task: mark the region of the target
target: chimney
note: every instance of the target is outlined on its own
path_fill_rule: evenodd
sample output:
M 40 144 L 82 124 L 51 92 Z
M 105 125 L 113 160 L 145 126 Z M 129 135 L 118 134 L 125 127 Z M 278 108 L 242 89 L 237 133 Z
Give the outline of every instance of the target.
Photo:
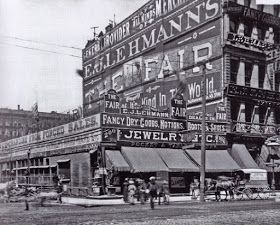
M 18 112 L 20 109 L 20 105 L 16 105 L 18 106 Z

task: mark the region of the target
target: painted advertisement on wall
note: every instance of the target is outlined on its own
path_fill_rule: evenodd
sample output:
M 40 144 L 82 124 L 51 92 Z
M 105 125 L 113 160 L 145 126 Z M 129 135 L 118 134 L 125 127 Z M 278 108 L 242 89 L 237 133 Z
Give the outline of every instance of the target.
M 100 108 L 98 104 L 108 90 L 112 89 L 116 90 L 120 97 L 123 108 L 134 108 L 145 105 L 155 108 L 161 111 L 171 109 L 170 100 L 174 97 L 178 90 L 178 86 L 183 82 L 186 87 L 182 95 L 188 106 L 191 107 L 201 102 L 200 90 L 201 82 L 199 77 L 203 71 L 190 69 L 184 70 L 186 68 L 206 59 L 212 58 L 221 54 L 221 21 L 218 17 L 220 14 L 220 2 L 217 0 L 201 0 L 199 1 L 185 1 L 172 13 L 167 17 L 151 25 L 147 24 L 143 26 L 141 32 L 137 33 L 133 36 L 127 38 L 115 46 L 90 58 L 84 61 L 84 70 L 85 74 L 84 85 L 84 96 L 85 116 Z M 221 97 L 222 90 L 221 67 L 221 60 L 217 59 L 216 61 L 211 62 L 212 67 L 211 71 L 207 71 L 208 81 L 208 100 L 211 101 Z M 181 76 L 179 82 L 179 72 L 185 70 Z

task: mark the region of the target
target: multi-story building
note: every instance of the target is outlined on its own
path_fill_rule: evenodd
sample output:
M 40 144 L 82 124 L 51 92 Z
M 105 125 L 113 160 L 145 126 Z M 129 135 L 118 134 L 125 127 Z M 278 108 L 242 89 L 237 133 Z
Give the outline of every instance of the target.
M 264 142 L 270 137 L 277 137 L 279 129 L 279 41 L 280 18 L 278 6 L 257 6 L 255 1 L 186 0 L 182 1 L 152 0 L 115 26 L 108 26 L 105 32 L 88 42 L 83 52 L 83 68 L 84 119 L 38 133 L 36 137 L 31 135 L 1 144 L 3 170 L 10 168 L 18 171 L 18 163 L 22 161 L 20 168 L 26 168 L 28 148 L 32 164 L 38 169 L 33 175 L 38 175 L 40 169 L 45 168 L 62 176 L 73 186 L 112 185 L 120 187 L 125 177 L 140 177 L 146 179 L 152 175 L 168 180 L 172 192 L 187 192 L 193 176 L 199 176 L 201 132 L 202 96 L 206 93 L 206 146 L 206 177 L 213 178 L 220 174 L 227 175 L 240 168 L 266 168 L 270 172 L 266 165 L 270 152 Z
M 39 131 L 44 130 L 66 123 L 70 121 L 69 115 L 60 113 L 53 112 L 49 113 L 45 112 L 38 112 L 38 122 L 34 117 L 34 115 L 32 111 L 25 110 L 21 109 L 19 105 L 17 110 L 13 109 L 4 108 L 0 108 L 0 142 L 30 134 Z

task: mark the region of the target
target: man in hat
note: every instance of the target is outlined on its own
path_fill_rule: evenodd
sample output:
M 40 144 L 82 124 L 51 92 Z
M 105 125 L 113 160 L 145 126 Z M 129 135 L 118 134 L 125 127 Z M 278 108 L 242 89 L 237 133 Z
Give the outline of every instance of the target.
M 163 200 L 164 204 L 169 204 L 169 202 L 170 194 L 168 181 L 164 180 L 163 183 L 162 187 L 163 191 Z
M 157 197 L 159 188 L 158 187 L 157 183 L 156 185 L 156 180 L 154 176 L 153 176 L 149 179 L 150 181 L 148 186 L 150 197 L 150 203 L 151 209 L 154 209 L 154 199 Z
M 129 202 L 132 206 L 133 205 L 135 204 L 134 195 L 135 197 L 136 187 L 133 180 L 131 178 L 128 183 L 128 196 Z
M 127 178 L 125 178 L 123 185 L 123 194 L 124 202 L 128 202 L 128 183 L 129 179 Z
M 140 179 L 138 179 L 138 183 L 139 185 L 138 187 L 139 191 L 139 195 L 140 203 L 143 204 L 145 203 L 145 193 L 147 188 L 145 183 L 144 180 Z

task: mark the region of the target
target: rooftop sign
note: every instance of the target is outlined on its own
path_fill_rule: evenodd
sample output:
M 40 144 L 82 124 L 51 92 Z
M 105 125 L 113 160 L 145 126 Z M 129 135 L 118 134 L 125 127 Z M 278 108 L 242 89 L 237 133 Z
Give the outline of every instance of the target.
M 10 148 L 18 147 L 23 145 L 35 143 L 40 141 L 44 141 L 54 139 L 59 137 L 63 137 L 68 135 L 75 134 L 86 131 L 94 129 L 100 128 L 100 114 L 96 114 L 96 115 L 91 116 L 66 124 L 36 133 L 10 140 L 0 143 L 0 151 L 7 150 Z

